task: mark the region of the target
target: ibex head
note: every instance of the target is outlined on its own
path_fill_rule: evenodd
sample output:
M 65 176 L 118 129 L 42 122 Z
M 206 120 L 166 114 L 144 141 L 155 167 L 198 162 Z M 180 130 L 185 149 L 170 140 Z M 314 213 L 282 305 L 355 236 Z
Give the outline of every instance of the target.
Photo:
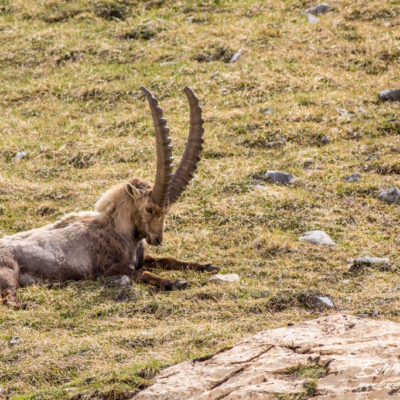
M 137 238 L 145 238 L 149 244 L 158 245 L 162 243 L 165 216 L 171 205 L 175 203 L 192 178 L 200 158 L 202 147 L 204 130 L 203 126 L 202 111 L 197 98 L 190 88 L 183 89 L 188 99 L 190 108 L 190 126 L 187 143 L 181 160 L 175 172 L 173 173 L 172 147 L 166 120 L 156 98 L 146 89 L 141 87 L 149 103 L 153 119 L 156 139 L 157 161 L 156 178 L 153 186 L 142 179 L 134 178 L 124 185 L 124 195 L 120 192 L 123 187 L 119 186 L 105 193 L 96 205 L 96 210 L 101 212 L 112 208 L 114 223 L 122 230 L 128 232 L 133 228 Z M 128 205 L 133 201 L 133 207 Z M 118 207 L 116 203 L 121 203 Z

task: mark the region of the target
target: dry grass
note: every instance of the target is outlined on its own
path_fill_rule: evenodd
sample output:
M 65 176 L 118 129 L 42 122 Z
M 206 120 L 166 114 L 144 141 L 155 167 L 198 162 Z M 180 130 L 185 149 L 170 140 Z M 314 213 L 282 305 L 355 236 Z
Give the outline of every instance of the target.
M 315 317 L 319 314 L 298 300 L 307 292 L 328 294 L 342 310 L 400 321 L 399 276 L 400 206 L 384 204 L 375 198 L 380 189 L 400 184 L 398 104 L 377 102 L 377 91 L 399 86 L 399 38 L 400 6 L 397 0 L 341 0 L 333 2 L 334 10 L 321 17 L 318 24 L 309 24 L 302 11 L 314 3 L 308 0 L 174 1 L 105 0 L 69 1 L 0 0 L 0 232 L 6 234 L 28 229 L 50 222 L 67 212 L 90 208 L 101 193 L 115 182 L 133 175 L 153 179 L 155 168 L 154 141 L 148 107 L 138 89 L 143 84 L 160 97 L 172 131 L 177 160 L 183 148 L 188 124 L 187 103 L 180 89 L 189 84 L 203 101 L 207 132 L 204 157 L 195 180 L 168 217 L 165 245 L 152 252 L 221 265 L 224 273 L 237 272 L 242 282 L 229 288 L 207 284 L 207 276 L 190 273 L 168 273 L 192 281 L 193 287 L 185 292 L 161 293 L 136 283 L 124 290 L 110 280 L 75 282 L 50 287 L 34 286 L 19 290 L 21 298 L 33 304 L 27 311 L 0 310 L 0 399 L 126 399 L 137 388 L 147 384 L 156 370 L 173 363 L 213 352 L 259 330 Z M 389 256 L 395 268 L 385 271 L 369 269 L 350 276 L 346 259 L 357 255 Z M 303 179 L 291 187 L 266 185 L 264 190 L 254 186 L 261 183 L 253 177 L 268 169 L 284 170 Z M 297 242 L 299 234 L 312 229 L 324 229 L 339 245 L 328 249 Z M 358 183 L 345 183 L 344 178 L 357 170 L 364 176 Z M 18 150 L 28 154 L 20 163 L 12 162 Z M 240 48 L 243 54 L 236 63 L 226 62 Z

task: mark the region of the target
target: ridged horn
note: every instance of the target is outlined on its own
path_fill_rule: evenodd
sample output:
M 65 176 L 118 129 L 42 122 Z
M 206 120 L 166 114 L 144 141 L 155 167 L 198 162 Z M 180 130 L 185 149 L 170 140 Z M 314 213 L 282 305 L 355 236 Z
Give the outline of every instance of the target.
M 169 203 L 171 204 L 177 201 L 178 198 L 192 179 L 198 163 L 201 157 L 204 130 L 203 125 L 202 110 L 199 105 L 199 101 L 190 88 L 186 87 L 184 91 L 188 99 L 190 108 L 190 127 L 187 141 L 183 155 L 181 160 L 172 178 L 169 196 Z
M 173 160 L 172 155 L 172 150 L 171 139 L 169 135 L 169 129 L 167 126 L 167 120 L 163 116 L 162 109 L 158 106 L 158 101 L 146 88 L 142 87 L 140 88 L 148 100 L 151 111 L 154 125 L 156 140 L 157 162 L 156 176 L 151 196 L 152 200 L 161 207 L 167 205 L 169 201 L 169 193 L 172 176 L 172 164 Z

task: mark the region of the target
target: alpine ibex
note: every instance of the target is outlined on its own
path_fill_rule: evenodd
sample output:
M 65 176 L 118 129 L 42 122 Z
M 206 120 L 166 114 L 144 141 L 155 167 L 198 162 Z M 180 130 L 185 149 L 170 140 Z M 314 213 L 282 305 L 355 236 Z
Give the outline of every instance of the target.
M 175 203 L 191 179 L 199 161 L 203 140 L 203 121 L 198 99 L 188 87 L 184 89 L 190 105 L 190 129 L 184 154 L 174 174 L 172 170 L 172 149 L 169 131 L 157 100 L 147 89 L 141 88 L 149 102 L 155 129 L 157 157 L 156 179 L 153 185 L 140 178 L 135 178 L 115 186 L 102 195 L 95 206 L 95 211 L 71 214 L 52 224 L 40 228 L 0 238 L 0 298 L 4 304 L 15 307 L 23 306 L 16 296 L 17 287 L 35 283 L 74 280 L 124 274 L 130 276 L 137 281 L 144 282 L 166 290 L 186 288 L 187 282 L 179 280 L 175 281 L 152 274 L 144 269 L 158 267 L 171 270 L 182 270 L 187 269 L 212 272 L 220 270 L 216 266 L 180 261 L 170 258 L 161 258 L 157 259 L 145 254 L 146 244 L 157 245 L 162 243 L 165 216 L 171 205 Z

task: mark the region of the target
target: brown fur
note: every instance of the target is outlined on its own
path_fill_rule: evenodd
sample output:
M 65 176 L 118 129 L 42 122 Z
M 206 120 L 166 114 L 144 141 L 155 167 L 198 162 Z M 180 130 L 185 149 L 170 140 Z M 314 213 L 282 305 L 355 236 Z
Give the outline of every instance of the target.
M 183 270 L 188 269 L 213 272 L 219 269 L 209 264 L 186 263 L 169 258 L 156 259 L 145 255 L 147 243 L 157 245 L 162 242 L 165 216 L 169 207 L 160 207 L 151 200 L 152 186 L 144 180 L 137 178 L 115 186 L 102 195 L 96 204 L 95 211 L 68 215 L 53 224 L 29 231 L 6 237 L 0 240 L 0 298 L 2 302 L 15 307 L 21 306 L 16 296 L 17 286 L 33 283 L 84 279 L 115 275 L 130 275 L 137 281 L 145 282 L 163 289 L 186 288 L 188 283 L 182 281 L 175 281 L 160 277 L 144 270 L 145 267 Z

